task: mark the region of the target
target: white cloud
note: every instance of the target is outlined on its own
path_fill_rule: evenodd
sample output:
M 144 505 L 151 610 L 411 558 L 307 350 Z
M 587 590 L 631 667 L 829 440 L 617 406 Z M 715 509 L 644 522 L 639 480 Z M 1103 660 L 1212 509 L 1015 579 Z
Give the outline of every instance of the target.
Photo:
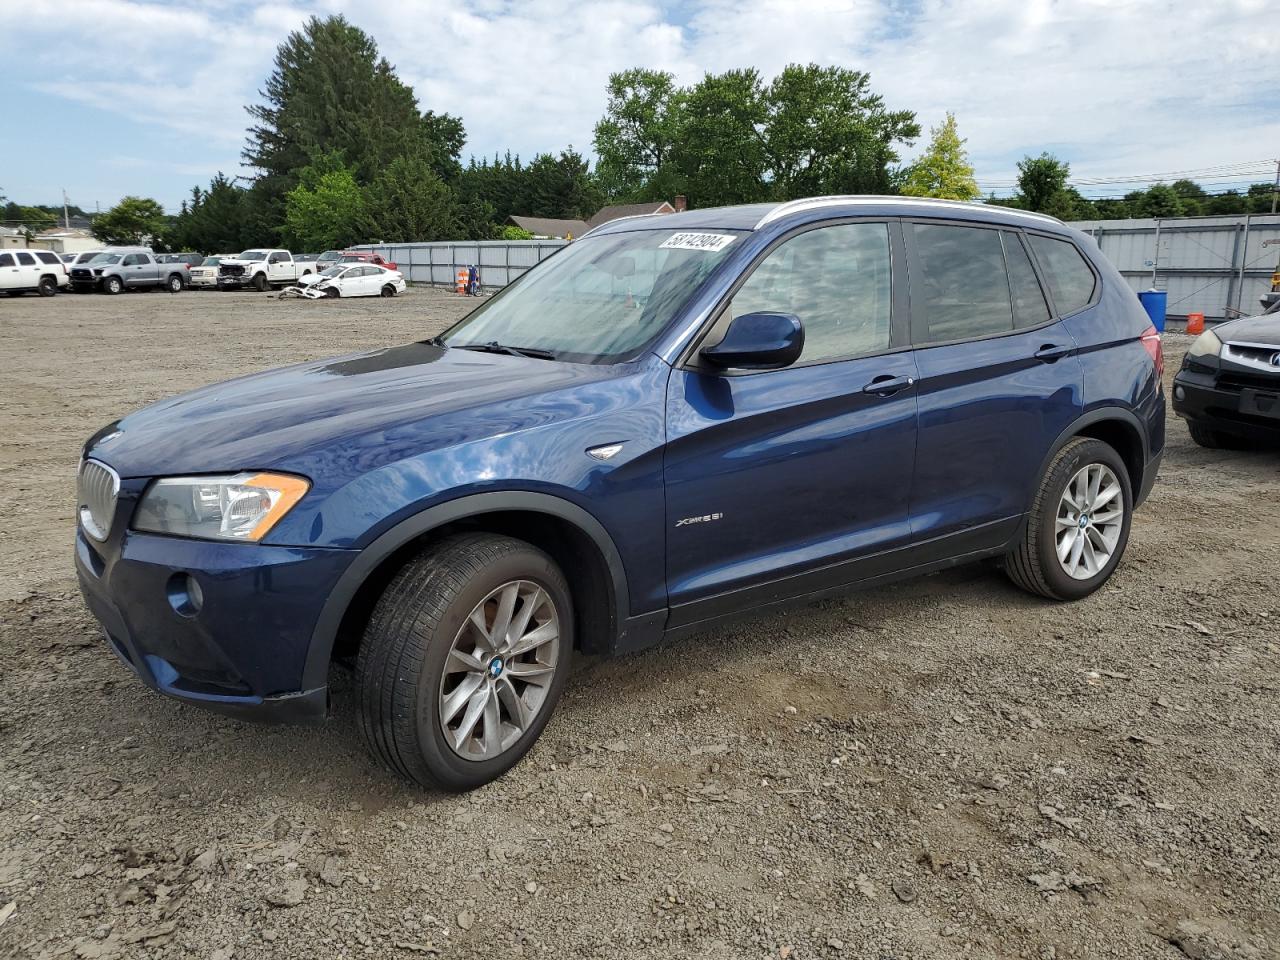
M 632 65 L 668 69 L 690 83 L 706 72 L 753 65 L 768 77 L 789 62 L 833 63 L 866 70 L 891 107 L 915 109 L 926 127 L 953 110 L 983 180 L 1008 180 L 1019 155 L 1048 149 L 1071 161 L 1077 176 L 1187 169 L 1265 157 L 1280 143 L 1273 10 L 1261 0 L 1169 4 L 1166 0 L 985 0 L 981 3 L 885 0 L 715 0 L 669 8 L 643 0 L 482 0 L 463 6 L 444 0 L 296 0 L 263 4 L 226 0 L 189 7 L 131 0 L 38 0 L 0 6 L 0 57 L 38 89 L 138 122 L 156 124 L 181 134 L 191 148 L 168 160 L 194 167 L 200 155 L 222 160 L 241 143 L 248 120 L 242 109 L 267 76 L 276 45 L 312 13 L 340 12 L 371 33 L 426 108 L 462 115 L 469 134 L 468 152 L 487 153 L 508 147 L 525 156 L 571 144 L 588 152 L 609 73 Z

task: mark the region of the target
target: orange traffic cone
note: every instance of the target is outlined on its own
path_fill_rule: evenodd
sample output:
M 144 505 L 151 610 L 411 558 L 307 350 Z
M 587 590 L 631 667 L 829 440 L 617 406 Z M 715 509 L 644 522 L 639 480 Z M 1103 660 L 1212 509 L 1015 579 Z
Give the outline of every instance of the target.
M 1187 323 L 1186 330 L 1187 334 L 1196 335 L 1202 334 L 1205 329 L 1205 317 L 1203 313 L 1189 313 L 1187 316 Z
M 456 293 L 460 295 L 465 295 L 467 290 L 468 278 L 469 272 L 467 268 L 463 267 L 458 269 L 456 273 Z

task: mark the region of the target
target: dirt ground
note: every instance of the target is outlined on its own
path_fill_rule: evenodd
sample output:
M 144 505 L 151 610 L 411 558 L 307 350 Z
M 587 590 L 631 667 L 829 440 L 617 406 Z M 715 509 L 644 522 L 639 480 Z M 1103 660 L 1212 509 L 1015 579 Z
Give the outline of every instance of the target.
M 1085 602 L 1057 606 L 1020 593 L 988 566 L 970 567 L 781 614 L 617 660 L 583 660 L 539 745 L 507 778 L 465 797 L 424 794 L 372 766 L 357 736 L 349 681 L 337 680 L 334 718 L 317 728 L 262 728 L 211 716 L 149 693 L 111 656 L 81 604 L 72 570 L 73 478 L 80 442 L 101 424 L 164 395 L 259 368 L 429 336 L 468 305 L 447 293 L 415 290 L 395 301 L 285 302 L 254 293 L 163 293 L 0 300 L 0 841 L 0 957 L 159 958 L 550 957 L 855 958 L 1270 957 L 1280 956 L 1280 455 L 1202 451 L 1172 417 L 1165 465 L 1151 500 L 1137 515 L 1126 560 L 1108 586 Z M 1165 342 L 1170 377 L 1189 340 L 1173 334 Z

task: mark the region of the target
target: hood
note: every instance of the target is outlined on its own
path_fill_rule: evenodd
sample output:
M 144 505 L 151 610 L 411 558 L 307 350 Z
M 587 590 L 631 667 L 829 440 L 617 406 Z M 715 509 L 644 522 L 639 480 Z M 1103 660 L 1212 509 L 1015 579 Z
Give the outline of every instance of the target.
M 265 263 L 265 260 L 245 260 L 238 258 L 228 258 L 220 261 L 219 266 L 239 266 L 246 267 L 254 264 Z
M 507 433 L 572 408 L 552 401 L 557 391 L 621 375 L 623 366 L 573 364 L 447 348 L 427 343 L 412 344 L 269 371 L 206 387 L 153 404 L 102 429 L 86 444 L 85 454 L 105 461 L 126 478 L 273 468 L 310 476 L 316 468 L 359 451 L 375 452 L 378 460 L 402 458 L 484 435 Z M 553 414 L 533 403 L 513 402 L 532 397 L 547 397 Z
M 1224 342 L 1250 343 L 1280 348 L 1280 314 L 1242 318 L 1219 326 L 1214 329 L 1215 334 Z

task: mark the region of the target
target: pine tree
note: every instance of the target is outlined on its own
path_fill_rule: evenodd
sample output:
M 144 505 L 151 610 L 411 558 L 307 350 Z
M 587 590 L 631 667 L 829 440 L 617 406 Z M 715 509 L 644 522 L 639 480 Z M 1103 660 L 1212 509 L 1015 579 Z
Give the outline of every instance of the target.
M 909 169 L 901 190 L 905 195 L 969 201 L 980 195 L 974 176 L 974 169 L 968 161 L 967 152 L 964 148 L 965 140 L 959 137 L 954 114 L 948 112 L 941 126 L 931 128 L 930 142 L 921 157 Z

